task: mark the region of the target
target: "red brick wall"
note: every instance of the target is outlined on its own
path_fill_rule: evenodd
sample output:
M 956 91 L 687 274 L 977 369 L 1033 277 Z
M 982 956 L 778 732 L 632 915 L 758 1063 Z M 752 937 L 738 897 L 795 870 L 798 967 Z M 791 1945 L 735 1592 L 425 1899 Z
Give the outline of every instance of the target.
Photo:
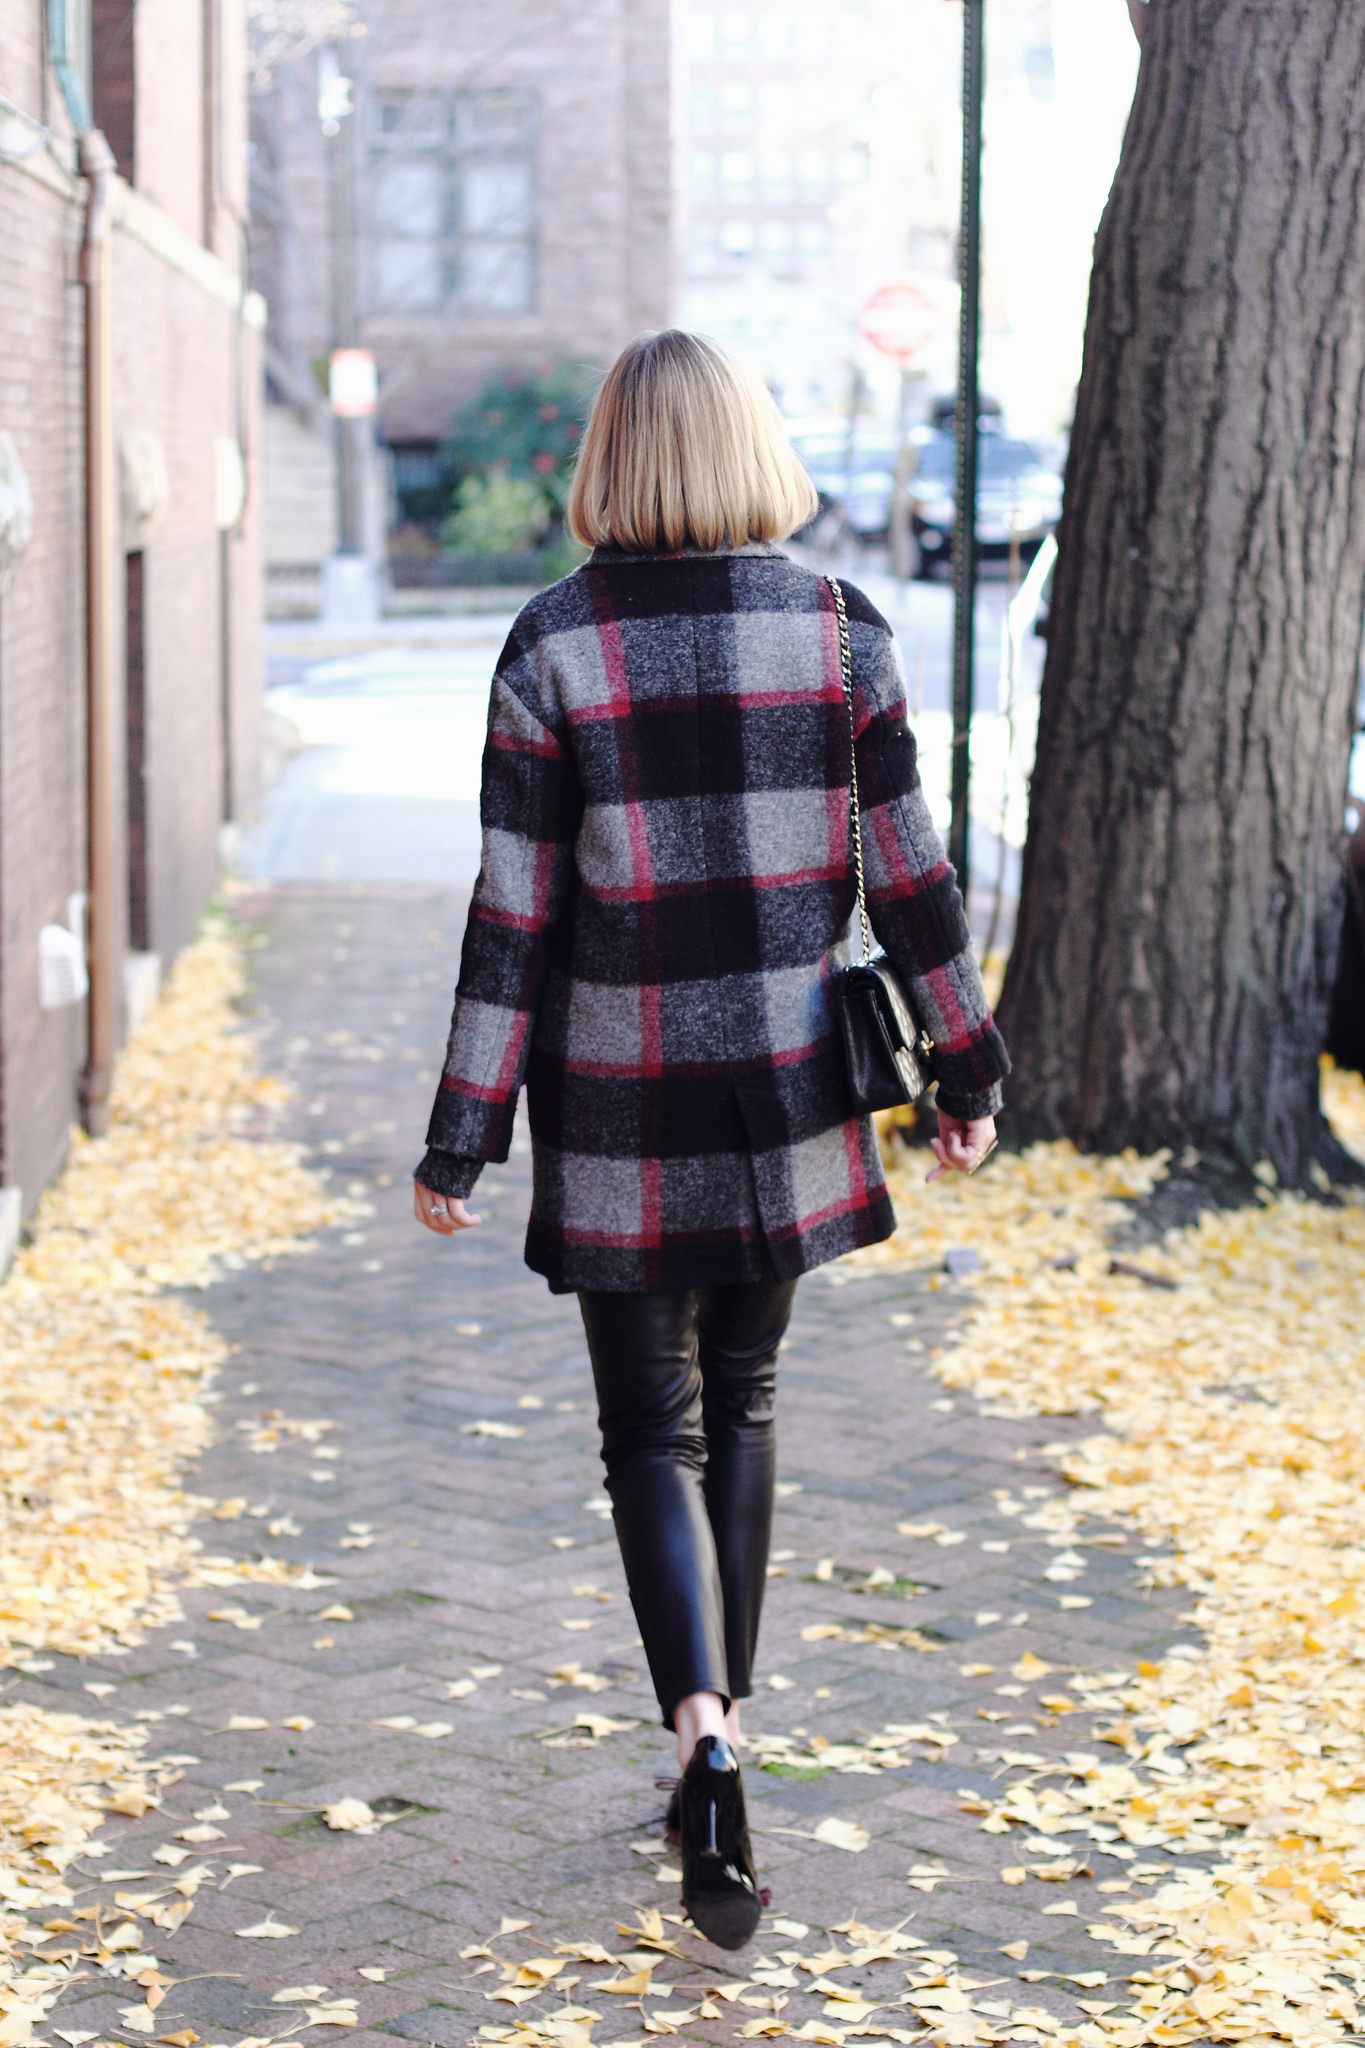
M 258 798 L 261 703 L 259 491 L 253 476 L 259 428 L 260 331 L 240 301 L 244 103 L 241 0 L 218 0 L 224 56 L 217 95 L 200 90 L 200 8 L 182 0 L 141 0 L 137 12 L 137 168 L 170 207 L 153 215 L 134 201 L 112 239 L 115 434 L 154 434 L 163 450 L 170 494 L 162 518 L 141 544 L 146 943 L 168 962 L 189 938 L 218 877 L 227 752 L 232 753 L 232 809 L 240 817 Z M 0 303 L 5 309 L 0 374 L 0 428 L 12 433 L 34 495 L 34 537 L 0 606 L 0 1184 L 21 1186 L 27 1210 L 61 1161 L 75 1117 L 86 1050 L 84 1004 L 46 1013 L 38 1005 L 38 929 L 65 918 L 67 894 L 86 886 L 83 297 L 78 269 L 84 190 L 44 153 L 27 168 L 0 164 Z M 43 72 L 39 34 L 43 0 L 18 0 L 0 11 L 0 71 L 8 95 L 64 136 L 60 97 Z M 221 532 L 215 500 L 216 442 L 244 449 L 249 475 L 246 511 L 236 530 Z M 224 110 L 222 150 L 206 157 L 201 117 L 216 97 Z M 126 847 L 118 901 L 129 900 Z

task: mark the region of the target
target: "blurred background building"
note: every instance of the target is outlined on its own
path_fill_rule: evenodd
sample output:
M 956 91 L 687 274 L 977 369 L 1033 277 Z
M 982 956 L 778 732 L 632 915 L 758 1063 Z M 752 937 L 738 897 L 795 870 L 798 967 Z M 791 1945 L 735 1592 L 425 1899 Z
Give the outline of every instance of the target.
M 509 0 L 500 9 L 470 8 L 455 0 L 358 0 L 333 40 L 276 55 L 262 45 L 252 103 L 253 272 L 270 302 L 268 447 L 272 450 L 270 564 L 285 589 L 338 543 L 330 432 L 323 408 L 323 371 L 330 349 L 344 341 L 373 351 L 379 376 L 375 431 L 388 457 L 364 481 L 366 547 L 376 548 L 386 519 L 410 525 L 414 508 L 434 520 L 441 447 L 459 409 L 495 380 L 565 367 L 585 386 L 634 332 L 667 323 L 674 309 L 670 0 Z
M 922 415 L 954 383 L 962 11 L 948 0 L 748 0 L 602 0 L 578 10 L 547 0 L 512 0 L 497 16 L 446 0 L 303 0 L 306 33 L 281 32 L 285 0 L 258 0 L 252 126 L 252 273 L 268 298 L 267 545 L 275 610 L 310 614 L 319 604 L 320 566 L 340 543 L 392 561 L 391 582 L 459 580 L 462 552 L 524 583 L 567 560 L 552 544 L 569 449 L 531 448 L 536 409 L 580 412 L 594 378 L 633 332 L 674 321 L 709 332 L 760 366 L 794 424 L 858 413 L 891 425 L 902 401 L 899 368 L 859 336 L 858 310 L 878 287 L 912 280 L 934 310 L 933 336 L 916 361 L 913 406 Z M 983 385 L 1002 410 L 1004 427 L 1061 454 L 1078 368 L 1091 242 L 1132 92 L 1136 52 L 1124 9 L 1082 0 L 993 0 L 987 14 Z M 372 351 L 379 380 L 374 422 L 356 439 L 329 418 L 325 394 L 328 354 L 340 344 Z M 503 412 L 520 447 L 501 465 L 523 494 L 458 505 L 500 459 L 485 426 Z M 336 451 L 358 448 L 349 538 Z M 508 402 L 507 385 L 560 373 Z M 548 467 L 545 496 L 537 511 L 535 460 Z
M 0 1250 L 63 1157 L 86 1073 L 89 1020 L 85 989 L 92 791 L 106 801 L 112 837 L 95 855 L 109 958 L 89 965 L 115 1041 L 154 996 L 160 969 L 190 935 L 219 877 L 223 827 L 255 805 L 260 785 L 260 558 L 256 469 L 262 300 L 246 286 L 246 36 L 242 0 L 10 0 L 0 12 L 0 302 L 5 320 L 0 392 L 0 1183 Z M 108 226 L 108 357 L 89 355 L 81 244 Z M 79 176 L 78 136 L 103 126 L 118 164 L 106 178 Z M 112 491 L 87 491 L 87 461 L 101 447 L 112 456 Z M 107 594 L 111 632 L 95 644 L 89 630 L 91 592 Z M 110 720 L 92 748 L 91 704 L 98 695 Z
M 789 415 L 845 404 L 856 343 L 854 315 L 872 289 L 913 272 L 947 286 L 936 370 L 940 382 L 951 375 L 951 287 L 961 145 L 959 105 L 960 17 L 940 0 L 857 0 L 835 8 L 814 0 L 794 0 L 787 6 L 682 5 L 678 20 L 680 133 L 678 156 L 680 272 L 679 319 L 713 334 L 763 366 Z
M 927 391 L 951 389 L 955 371 L 955 255 L 961 160 L 961 11 L 944 0 L 791 0 L 781 7 L 680 0 L 677 22 L 678 108 L 679 320 L 712 333 L 763 365 L 790 416 L 846 406 L 853 372 L 868 378 L 872 405 L 889 416 L 896 403 L 896 371 L 857 339 L 856 310 L 875 289 L 909 277 L 939 305 L 938 338 L 922 364 Z M 1012 430 L 1055 437 L 1067 423 L 1076 378 L 1093 232 L 1109 181 L 1135 76 L 1135 53 L 1124 11 L 1085 0 L 993 0 L 987 9 L 982 386 L 1000 400 Z

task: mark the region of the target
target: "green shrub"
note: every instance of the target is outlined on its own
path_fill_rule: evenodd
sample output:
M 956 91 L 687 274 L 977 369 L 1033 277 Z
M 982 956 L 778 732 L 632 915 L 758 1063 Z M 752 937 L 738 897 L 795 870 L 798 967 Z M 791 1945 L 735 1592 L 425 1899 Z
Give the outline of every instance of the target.
M 532 482 L 495 469 L 486 474 L 466 476 L 456 492 L 454 507 L 442 525 L 441 543 L 460 552 L 485 557 L 521 553 L 531 550 L 544 534 L 552 515 L 552 505 L 545 492 Z

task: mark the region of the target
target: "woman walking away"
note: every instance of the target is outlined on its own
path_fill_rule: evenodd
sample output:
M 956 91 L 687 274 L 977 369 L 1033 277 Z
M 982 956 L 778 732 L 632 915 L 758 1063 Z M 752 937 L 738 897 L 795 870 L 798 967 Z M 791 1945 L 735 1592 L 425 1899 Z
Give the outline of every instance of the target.
M 833 1000 L 855 901 L 849 778 L 856 759 L 868 901 L 875 933 L 935 1045 L 938 1173 L 972 1170 L 990 1150 L 1007 1057 L 986 1005 L 957 886 L 924 806 L 892 632 L 861 592 L 844 590 L 851 657 L 852 749 L 835 588 L 774 546 L 812 516 L 815 498 L 764 388 L 704 339 L 669 330 L 631 343 L 602 384 L 583 443 L 568 513 L 573 532 L 594 550 L 586 564 L 527 603 L 514 624 L 493 680 L 482 792 L 483 856 L 466 929 L 448 1052 L 414 1192 L 417 1218 L 447 1237 L 479 1222 L 465 1207 L 483 1163 L 505 1159 L 522 1078 L 526 1079 L 534 1184 L 525 1259 L 556 1291 L 578 1293 L 596 1383 L 607 1485 L 632 1601 L 664 1720 L 677 1734 L 683 1904 L 701 1932 L 726 1949 L 749 1940 L 761 1915 L 737 1755 L 739 1701 L 750 1692 L 773 1508 L 775 1364 L 800 1274 L 894 1230 L 871 1122 L 854 1114 Z

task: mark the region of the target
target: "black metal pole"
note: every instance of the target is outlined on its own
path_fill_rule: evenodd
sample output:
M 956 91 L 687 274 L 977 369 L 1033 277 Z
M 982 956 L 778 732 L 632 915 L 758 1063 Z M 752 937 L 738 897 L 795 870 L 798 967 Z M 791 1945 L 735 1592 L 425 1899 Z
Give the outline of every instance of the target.
M 953 552 L 954 623 L 953 656 L 953 741 L 951 783 L 952 809 L 948 851 L 965 900 L 969 882 L 970 730 L 974 695 L 975 605 L 977 577 L 977 540 L 982 116 L 984 87 L 984 0 L 964 0 L 963 157 L 958 255 L 961 303 L 956 424 L 956 503 Z

